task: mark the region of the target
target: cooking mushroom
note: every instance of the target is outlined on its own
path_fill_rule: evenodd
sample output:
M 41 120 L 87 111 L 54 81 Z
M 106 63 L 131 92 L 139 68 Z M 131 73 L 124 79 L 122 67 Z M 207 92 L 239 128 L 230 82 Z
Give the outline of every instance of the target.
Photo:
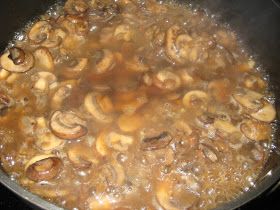
M 196 194 L 190 190 L 187 190 L 181 186 L 186 184 L 180 184 L 181 181 L 182 183 L 182 177 L 180 182 L 178 179 L 171 177 L 167 176 L 163 181 L 157 183 L 156 186 L 156 196 L 157 200 L 161 206 L 165 209 L 172 210 L 188 209 L 192 206 L 197 202 L 198 198 Z M 176 182 L 179 182 L 179 184 L 176 184 Z
M 255 119 L 258 120 L 265 122 L 271 122 L 275 119 L 276 115 L 276 111 L 274 106 L 272 104 L 265 102 L 263 107 L 256 112 L 254 113 L 249 114 Z
M 128 150 L 129 146 L 133 143 L 134 139 L 131 136 L 119 134 L 120 133 L 112 132 L 108 133 L 107 131 L 104 131 L 99 134 L 97 139 L 96 142 L 96 150 L 103 156 L 107 155 L 109 153 L 110 149 L 111 148 L 115 150 L 123 152 L 124 151 Z
M 92 11 L 92 15 L 90 16 L 90 20 L 93 22 L 107 22 L 113 19 L 116 15 L 120 13 L 120 8 L 118 4 L 114 1 L 101 1 L 97 0 L 99 1 L 92 1 L 92 6 L 93 10 Z
M 51 117 L 50 122 L 50 127 L 53 134 L 62 139 L 71 140 L 77 139 L 87 134 L 87 131 L 86 122 L 73 112 L 69 111 L 61 112 L 63 111 L 55 111 Z
M 115 36 L 117 40 L 123 40 L 128 42 L 129 40 L 130 42 L 133 36 L 133 32 L 130 26 L 125 24 L 122 24 L 117 26 L 114 32 L 114 36 Z
M 58 28 L 56 29 L 54 29 L 50 30 L 48 38 L 40 44 L 42 47 L 51 48 L 55 48 L 59 46 L 62 42 L 62 40 L 65 40 L 67 36 L 66 35 L 66 34 L 62 29 Z
M 145 61 L 144 57 L 134 55 L 132 59 L 126 62 L 125 61 L 126 68 L 130 71 L 137 72 L 141 72 L 139 73 L 145 72 L 149 70 L 149 66 L 145 63 Z
M 39 21 L 33 25 L 28 34 L 28 36 L 29 40 L 30 40 L 36 44 L 39 44 L 46 40 L 49 36 L 50 31 L 52 27 L 48 21 L 42 20 L 43 21 Z
M 0 116 L 2 116 L 6 112 L 8 108 L 12 107 L 14 104 L 14 100 L 8 95 L 1 92 L 0 93 Z
M 0 68 L 0 80 L 4 80 L 9 77 L 10 73 L 10 72 L 2 68 Z
M 178 89 L 180 87 L 181 83 L 180 77 L 178 76 L 174 73 L 168 70 L 161 70 L 155 75 L 153 81 L 154 85 L 161 89 L 165 90 L 169 90 L 170 91 Z
M 36 156 L 29 160 L 25 167 L 25 172 L 27 177 L 32 180 L 36 182 L 41 181 L 45 181 L 53 179 L 58 176 L 63 165 L 62 161 L 57 157 L 54 155 L 48 154 L 50 155 L 40 155 Z
M 143 123 L 143 118 L 138 114 L 122 114 L 118 119 L 117 123 L 120 129 L 125 132 L 131 132 L 135 131 L 141 127 Z
M 65 81 L 59 84 L 52 96 L 51 99 L 51 107 L 54 109 L 59 109 L 61 106 L 64 100 L 71 95 L 71 92 L 74 87 L 75 87 L 77 82 L 74 80 L 67 80 L 69 81 Z
M 111 115 L 109 115 L 104 112 L 106 109 L 105 107 L 111 106 L 111 104 L 110 100 L 99 100 L 102 99 L 102 95 L 100 93 L 96 93 L 94 92 L 86 95 L 84 102 L 84 105 L 87 111 L 94 116 L 95 119 L 101 122 L 105 123 L 109 123 L 113 120 Z M 110 105 L 106 104 L 108 103 L 110 103 Z M 105 104 L 103 104 L 104 102 Z
M 247 120 L 240 125 L 240 129 L 243 134 L 249 139 L 253 140 L 258 141 L 268 140 L 270 137 L 271 129 L 268 123 L 259 122 L 251 120 Z
M 257 92 L 247 89 L 239 89 L 233 94 L 233 98 L 240 104 L 244 107 L 248 108 L 249 110 L 258 111 L 263 106 L 260 100 L 263 96 L 263 95 Z
M 218 157 L 217 153 L 218 153 L 212 146 L 205 144 L 203 144 L 203 143 L 199 145 L 199 147 L 202 151 L 205 157 L 207 158 L 212 162 L 214 162 L 218 161 Z
M 165 131 L 156 136 L 150 137 L 148 137 L 144 138 L 141 143 L 141 150 L 145 151 L 156 150 L 164 148 L 169 145 L 173 138 L 172 137 L 169 132 Z
M 46 72 L 42 71 L 43 72 L 38 72 L 32 75 L 31 78 L 34 81 L 36 81 L 34 85 L 34 88 L 41 91 L 46 92 L 50 89 L 54 87 L 55 87 L 57 79 L 55 75 L 54 74 L 50 72 Z
M 106 145 L 114 149 L 114 150 L 121 151 L 119 152 L 127 151 L 129 147 L 133 142 L 133 138 L 131 136 L 125 135 L 120 134 L 115 132 L 110 132 L 105 138 Z
M 62 74 L 67 78 L 71 79 L 75 78 L 81 74 L 87 67 L 88 63 L 88 59 L 86 58 L 79 58 L 71 60 L 70 61 L 68 65 L 64 70 Z
M 83 0 L 69 0 L 67 1 L 66 2 L 64 8 L 67 13 L 73 15 L 77 15 L 83 13 L 87 11 L 88 7 L 87 3 Z
M 203 91 L 197 90 L 193 90 L 186 93 L 183 98 L 183 104 L 186 108 L 191 109 L 202 110 L 206 110 L 206 106 L 208 102 L 209 98 L 207 94 Z
M 59 149 L 60 148 L 64 145 L 65 141 L 55 136 L 48 130 L 46 119 L 43 117 L 38 117 L 37 119 L 29 118 L 23 118 L 24 121 L 20 124 L 23 128 L 27 126 L 29 126 L 29 133 L 34 135 L 34 132 L 36 138 L 35 143 L 36 147 L 43 151 L 49 152 L 55 149 Z M 23 126 L 22 124 L 25 120 L 26 125 Z
M 6 51 L 0 58 L 0 63 L 2 67 L 3 68 L 8 71 L 18 73 L 22 73 L 27 71 L 31 69 L 34 65 L 34 58 L 32 54 L 17 47 L 13 47 Z
M 43 47 L 40 47 L 35 50 L 33 54 L 35 59 L 35 64 L 40 70 L 53 71 L 54 67 L 54 64 L 52 55 L 47 48 Z
M 99 59 L 96 61 L 95 72 L 98 74 L 102 74 L 111 70 L 112 70 L 115 65 L 115 60 L 114 55 L 110 50 L 106 49 L 105 49 L 101 51 L 100 50 L 101 55 Z
M 249 89 L 256 90 L 263 90 L 266 86 L 266 84 L 264 80 L 257 76 L 251 75 L 246 75 L 244 79 L 244 83 L 243 81 L 245 87 Z
M 91 148 L 86 145 L 78 143 L 78 144 L 71 145 L 67 151 L 67 154 L 70 161 L 74 166 L 75 167 L 81 169 L 86 169 L 90 167 L 91 167 L 92 164 L 97 164 L 98 162 L 98 161 L 94 155 L 94 154 Z
M 214 123 L 214 127 L 220 131 L 222 132 L 229 133 L 229 134 L 235 132 L 239 130 L 229 121 L 222 120 L 218 119 L 215 119 Z

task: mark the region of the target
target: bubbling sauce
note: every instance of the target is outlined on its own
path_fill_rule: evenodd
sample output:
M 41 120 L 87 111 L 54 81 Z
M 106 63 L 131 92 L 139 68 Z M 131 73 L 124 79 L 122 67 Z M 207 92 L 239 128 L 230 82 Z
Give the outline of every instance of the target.
M 40 19 L 27 27 L 20 40 L 15 41 L 0 57 L 0 144 L 1 164 L 5 171 L 21 185 L 30 191 L 66 209 L 97 210 L 150 210 L 211 209 L 236 198 L 251 187 L 265 164 L 270 146 L 272 128 L 271 123 L 275 117 L 275 108 L 268 98 L 267 83 L 255 66 L 255 62 L 241 46 L 235 33 L 209 17 L 205 11 L 171 3 L 160 3 L 153 0 L 105 0 L 68 0 L 64 7 L 50 14 L 43 15 Z

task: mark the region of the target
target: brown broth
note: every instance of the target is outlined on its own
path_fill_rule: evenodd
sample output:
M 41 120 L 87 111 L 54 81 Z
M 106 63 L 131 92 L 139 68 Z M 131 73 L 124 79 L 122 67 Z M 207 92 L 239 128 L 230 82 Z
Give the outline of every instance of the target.
M 172 3 L 158 3 L 152 0 L 142 1 L 125 0 L 113 1 L 99 1 L 69 0 L 65 7 L 52 16 L 46 14 L 41 18 L 47 26 L 36 36 L 31 32 L 36 22 L 27 28 L 25 38 L 13 44 L 23 50 L 27 59 L 27 51 L 33 54 L 34 64 L 23 73 L 17 73 L 15 68 L 24 64 L 8 66 L 2 55 L 0 62 L 2 69 L 0 73 L 0 145 L 1 163 L 6 172 L 23 186 L 32 192 L 67 209 L 115 209 L 139 209 L 143 210 L 162 209 L 170 210 L 189 209 L 212 209 L 239 196 L 253 186 L 267 159 L 271 137 L 271 123 L 275 116 L 275 108 L 266 100 L 267 92 L 267 83 L 256 69 L 254 62 L 241 46 L 234 32 L 216 22 L 203 10 L 195 10 Z M 38 49 L 44 51 L 40 55 Z

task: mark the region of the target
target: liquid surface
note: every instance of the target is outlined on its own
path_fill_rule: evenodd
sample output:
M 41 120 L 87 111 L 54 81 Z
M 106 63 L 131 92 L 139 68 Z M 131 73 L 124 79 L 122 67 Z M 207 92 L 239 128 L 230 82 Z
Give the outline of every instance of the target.
M 275 117 L 275 109 L 268 99 L 267 83 L 255 67 L 255 63 L 240 45 L 235 33 L 217 23 L 202 10 L 196 10 L 171 3 L 158 3 L 152 0 L 142 1 L 125 0 L 109 1 L 68 0 L 63 9 L 46 15 L 28 27 L 23 35 L 0 58 L 0 150 L 2 166 L 9 175 L 30 191 L 67 209 L 150 210 L 210 209 L 236 198 L 253 185 L 267 158 L 271 139 L 271 123 Z

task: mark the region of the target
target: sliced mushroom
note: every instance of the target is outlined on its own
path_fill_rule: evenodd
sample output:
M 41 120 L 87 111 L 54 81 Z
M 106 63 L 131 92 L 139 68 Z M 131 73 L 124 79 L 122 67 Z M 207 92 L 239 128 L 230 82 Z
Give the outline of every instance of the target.
M 133 142 L 133 137 L 127 135 L 123 135 L 115 132 L 111 132 L 105 137 L 105 141 L 107 145 L 115 150 L 122 152 L 127 151 L 129 147 Z
M 156 150 L 164 148 L 168 146 L 172 140 L 173 139 L 169 132 L 165 131 L 156 136 L 150 137 L 148 137 L 144 138 L 141 143 L 141 150 L 145 151 Z
M 156 184 L 156 196 L 157 200 L 162 207 L 167 210 L 173 210 L 188 209 L 194 205 L 197 202 L 198 198 L 195 194 L 195 193 L 190 190 L 186 190 L 185 188 L 185 184 L 176 184 L 177 180 L 178 179 L 171 179 L 174 177 L 167 177 L 162 181 Z
M 112 70 L 115 65 L 115 60 L 114 55 L 110 50 L 106 49 L 105 49 L 101 51 L 101 55 L 99 60 L 97 60 L 95 68 L 96 68 L 95 70 L 97 74 L 102 74 L 111 70 Z
M 79 58 L 71 60 L 66 68 L 63 72 L 63 76 L 64 76 L 69 79 L 71 79 L 75 78 L 81 74 L 86 68 L 88 64 L 88 59 L 86 58 Z
M 77 139 L 87 134 L 87 132 L 86 121 L 85 121 L 78 116 L 73 112 L 69 111 L 61 112 L 63 111 L 55 111 L 51 117 L 50 122 L 50 127 L 53 134 L 62 139 L 70 140 Z
M 61 106 L 64 100 L 71 95 L 71 92 L 74 87 L 75 87 L 77 82 L 74 80 L 68 80 L 70 81 L 65 81 L 59 84 L 51 98 L 51 107 L 55 110 L 59 109 Z
M 74 166 L 75 167 L 81 169 L 86 169 L 90 167 L 91 167 L 92 164 L 97 164 L 98 162 L 99 161 L 95 158 L 91 148 L 86 145 L 78 143 L 78 144 L 71 145 L 67 151 L 67 154 L 69 159 Z
M 212 146 L 205 144 L 200 144 L 199 148 L 201 149 L 206 158 L 207 158 L 212 162 L 214 162 L 218 161 L 218 157 L 217 152 Z
M 0 67 L 0 80 L 4 80 L 8 78 L 11 73 L 8 71 L 4 69 L 1 69 Z
M 130 115 L 124 114 L 120 116 L 117 122 L 118 125 L 121 130 L 125 132 L 131 132 L 135 131 L 141 127 L 143 123 L 143 118 L 138 114 L 132 114 Z
M 140 56 L 134 55 L 136 56 L 133 56 L 132 60 L 125 62 L 126 68 L 130 71 L 137 72 L 141 72 L 139 73 L 145 72 L 149 70 L 149 66 L 145 63 L 145 58 Z
M 26 51 L 24 51 L 20 48 L 16 47 L 12 47 L 14 48 L 11 48 L 0 57 L 0 63 L 2 67 L 3 68 L 8 71 L 18 73 L 22 73 L 27 71 L 31 69 L 34 65 L 34 58 L 32 54 Z
M 7 109 L 13 106 L 14 105 L 14 101 L 11 97 L 6 94 L 0 92 L 0 116 L 2 116 L 6 113 Z
M 53 179 L 58 176 L 60 172 L 63 165 L 62 161 L 57 157 L 54 155 L 38 155 L 40 156 L 36 156 L 29 160 L 25 167 L 25 172 L 27 177 L 32 180 L 36 182 L 41 181 L 45 181 Z
M 47 48 L 43 47 L 40 47 L 35 50 L 33 54 L 35 58 L 35 63 L 37 67 L 41 70 L 52 71 L 54 70 L 54 64 L 52 55 Z
M 43 151 L 51 151 L 55 149 L 60 148 L 64 145 L 65 141 L 62 140 L 58 138 L 51 133 L 49 132 L 44 133 L 39 135 L 38 134 L 35 142 L 36 147 Z
M 177 89 L 180 87 L 181 83 L 180 77 L 178 76 L 174 73 L 170 71 L 166 70 L 160 70 L 155 76 L 153 81 L 155 86 L 156 86 L 161 89 L 168 90 L 172 91 Z
M 231 123 L 231 122 L 223 120 L 217 119 L 215 119 L 214 123 L 214 127 L 220 131 L 222 132 L 229 133 L 229 134 L 235 132 L 239 130 Z
M 64 9 L 68 14 L 75 15 L 81 14 L 87 11 L 88 7 L 87 3 L 83 0 L 68 0 L 65 4 Z
M 251 120 L 247 120 L 240 125 L 240 129 L 243 134 L 249 139 L 257 141 L 261 141 L 270 139 L 271 129 L 271 128 L 268 123 L 259 122 Z
M 251 75 L 247 75 L 244 79 L 244 86 L 249 89 L 256 90 L 263 90 L 266 86 L 266 85 L 265 81 L 261 78 L 257 76 Z
M 109 149 L 107 145 L 106 144 L 105 140 L 107 133 L 106 131 L 101 131 L 103 132 L 100 132 L 97 138 L 96 143 L 96 149 L 100 155 L 105 156 L 109 153 Z
M 207 104 L 209 99 L 208 95 L 203 91 L 197 90 L 192 90 L 194 91 L 190 91 L 184 95 L 183 100 L 183 104 L 186 108 L 194 110 L 200 110 L 205 111 L 206 109 Z
M 115 36 L 117 40 L 123 40 L 128 42 L 129 40 L 130 42 L 133 36 L 133 32 L 130 26 L 125 24 L 122 24 L 117 26 L 114 32 L 114 36 Z
M 48 21 L 42 20 L 43 21 L 39 21 L 33 25 L 28 34 L 28 36 L 29 40 L 30 40 L 36 44 L 39 44 L 46 40 L 49 36 L 50 31 L 52 27 Z
M 168 57 L 176 62 L 180 63 L 184 63 L 184 60 L 178 55 L 178 51 L 177 47 L 175 43 L 177 37 L 180 31 L 180 27 L 178 25 L 174 25 L 167 30 L 166 35 L 166 44 L 165 49 L 166 47 L 166 53 Z
M 271 122 L 275 119 L 276 115 L 276 111 L 274 106 L 273 105 L 269 103 L 265 103 L 263 107 L 256 112 L 251 114 L 250 114 L 254 119 L 259 120 L 265 122 Z
M 242 105 L 242 106 L 254 111 L 258 111 L 263 106 L 260 100 L 263 96 L 263 95 L 257 92 L 247 89 L 239 89 L 233 94 L 233 98 L 240 104 Z
M 46 92 L 50 89 L 54 87 L 56 84 L 57 79 L 55 75 L 54 74 L 50 72 L 46 72 L 42 71 L 43 72 L 38 72 L 32 75 L 31 78 L 32 80 L 36 81 L 34 85 L 34 87 L 37 91 L 38 90 Z
M 102 105 L 98 99 L 102 95 L 99 93 L 93 93 L 95 92 L 87 94 L 84 101 L 84 105 L 87 111 L 94 116 L 95 119 L 99 121 L 105 123 L 109 123 L 113 121 L 112 116 L 105 113 L 104 112 L 102 109 Z

